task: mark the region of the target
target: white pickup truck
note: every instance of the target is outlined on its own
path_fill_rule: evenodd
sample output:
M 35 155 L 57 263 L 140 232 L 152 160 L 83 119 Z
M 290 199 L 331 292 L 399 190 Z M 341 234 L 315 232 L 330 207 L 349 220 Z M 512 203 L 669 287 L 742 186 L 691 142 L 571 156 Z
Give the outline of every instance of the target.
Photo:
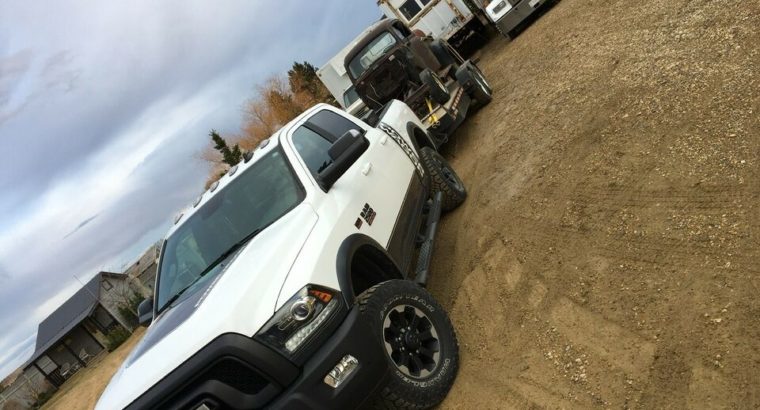
M 186 409 L 195 410 L 277 408 L 288 409 L 314 408 L 327 409 L 366 407 L 415 409 L 432 407 L 445 397 L 457 374 L 459 344 L 446 312 L 422 286 L 426 283 L 436 229 L 441 212 L 456 208 L 467 197 L 463 183 L 445 159 L 438 154 L 418 118 L 403 102 L 391 101 L 375 128 L 332 106 L 318 104 L 266 140 L 176 219 L 161 249 L 154 296 L 139 306 L 141 324 L 151 323 L 143 339 L 129 355 L 100 398 L 96 409 Z

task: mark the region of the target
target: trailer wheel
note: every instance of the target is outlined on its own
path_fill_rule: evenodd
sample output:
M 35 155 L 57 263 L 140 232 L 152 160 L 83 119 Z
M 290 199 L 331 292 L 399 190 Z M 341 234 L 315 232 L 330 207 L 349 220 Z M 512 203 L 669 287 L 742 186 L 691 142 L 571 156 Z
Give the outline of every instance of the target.
M 442 105 L 449 101 L 450 97 L 448 90 L 440 78 L 437 74 L 426 68 L 420 75 L 423 84 L 428 85 L 430 90 L 430 95 L 435 102 Z
M 485 106 L 491 102 L 492 98 L 492 89 L 482 73 L 478 67 L 470 62 L 466 62 L 457 72 L 457 78 L 460 84 L 466 87 L 469 96 L 477 101 L 479 107 Z

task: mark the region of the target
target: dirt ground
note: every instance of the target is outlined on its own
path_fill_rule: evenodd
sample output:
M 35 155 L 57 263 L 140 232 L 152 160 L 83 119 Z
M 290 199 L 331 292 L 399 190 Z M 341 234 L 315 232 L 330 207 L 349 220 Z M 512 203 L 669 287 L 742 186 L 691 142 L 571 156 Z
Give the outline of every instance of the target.
M 493 40 L 482 53 L 481 65 L 495 89 L 495 100 L 467 122 L 445 151 L 469 187 L 469 200 L 442 221 L 429 288 L 449 309 L 461 343 L 461 367 L 456 384 L 441 408 L 759 408 L 760 400 L 760 132 L 760 3 L 735 0 L 563 0 L 513 41 Z M 79 374 L 47 406 L 69 410 L 90 408 L 139 334 L 94 368 Z
M 64 384 L 61 390 L 54 395 L 52 399 L 45 404 L 41 409 L 84 410 L 92 409 L 113 375 L 132 349 L 143 336 L 146 328 L 140 327 L 134 332 L 132 336 L 113 352 L 107 355 L 94 365 L 78 372 Z
M 760 3 L 734 0 L 563 0 L 510 43 L 498 38 L 483 51 L 481 65 L 496 91 L 494 101 L 465 123 L 446 153 L 468 186 L 469 200 L 442 221 L 429 288 L 449 309 L 461 343 L 461 368 L 456 384 L 441 408 L 760 408 L 760 118 Z

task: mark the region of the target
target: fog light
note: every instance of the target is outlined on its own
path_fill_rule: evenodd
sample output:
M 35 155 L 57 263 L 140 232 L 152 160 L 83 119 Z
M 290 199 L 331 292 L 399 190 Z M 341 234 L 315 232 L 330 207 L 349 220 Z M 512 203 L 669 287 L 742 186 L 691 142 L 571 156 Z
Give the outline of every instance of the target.
M 337 388 L 340 384 L 348 378 L 358 366 L 358 360 L 351 355 L 347 355 L 342 358 L 332 370 L 325 376 L 324 381 L 325 383 L 333 388 Z

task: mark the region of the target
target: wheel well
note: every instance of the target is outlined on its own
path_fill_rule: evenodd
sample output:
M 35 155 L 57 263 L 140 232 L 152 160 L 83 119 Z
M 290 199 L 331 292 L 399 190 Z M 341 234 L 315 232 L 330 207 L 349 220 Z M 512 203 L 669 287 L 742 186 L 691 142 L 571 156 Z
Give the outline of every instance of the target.
M 410 133 L 418 150 L 423 147 L 427 147 L 431 148 L 435 150 L 436 148 L 430 138 L 426 133 L 416 126 L 410 126 Z
M 371 287 L 382 282 L 392 279 L 402 279 L 403 276 L 394 263 L 382 252 L 370 245 L 362 245 L 355 252 L 351 262 L 351 285 L 354 295 L 357 296 Z

